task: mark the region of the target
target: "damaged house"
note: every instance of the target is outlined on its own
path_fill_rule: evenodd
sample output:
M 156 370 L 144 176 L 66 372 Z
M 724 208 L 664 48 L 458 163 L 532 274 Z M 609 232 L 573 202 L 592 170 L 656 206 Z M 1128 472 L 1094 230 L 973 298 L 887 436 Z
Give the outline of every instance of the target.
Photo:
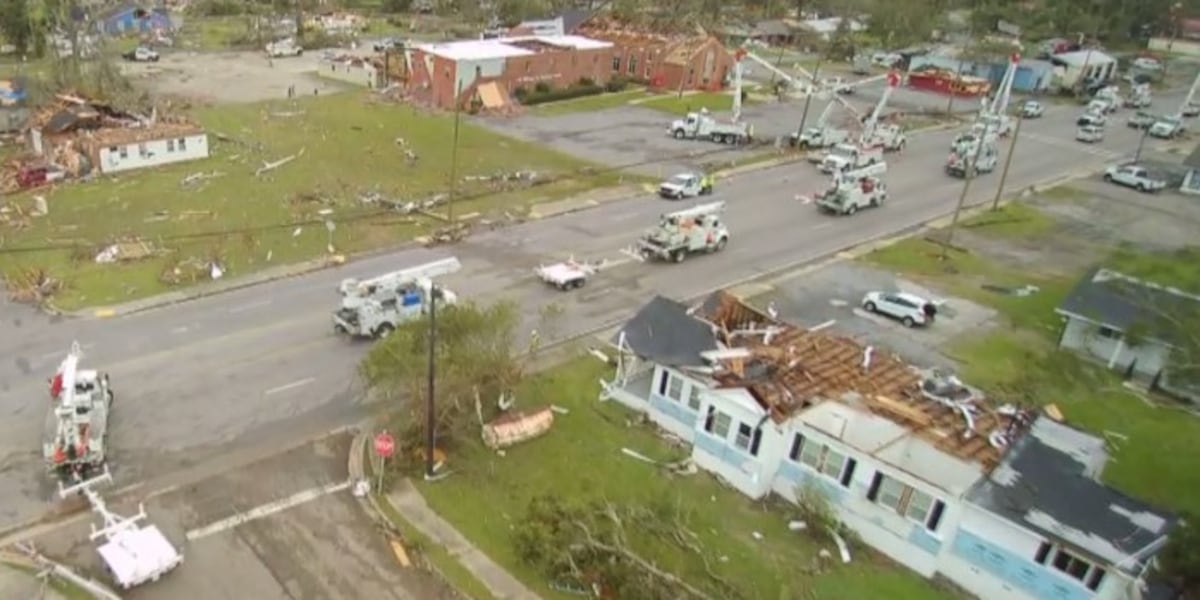
M 162 118 L 155 114 L 145 117 L 126 112 L 104 104 L 92 102 L 76 97 L 59 95 L 57 102 L 34 116 L 29 126 L 28 140 L 31 151 L 46 162 L 60 168 L 74 178 L 97 172 L 105 174 L 205 158 L 209 156 L 208 138 L 203 129 L 185 120 Z
M 988 599 L 1124 598 L 1165 535 L 1171 518 L 1097 483 L 1103 441 L 1011 406 L 991 407 L 979 392 L 942 373 L 917 371 L 889 352 L 841 336 L 782 323 L 720 291 L 695 310 L 662 297 L 655 298 L 618 332 L 619 366 L 615 380 L 605 383 L 601 399 L 614 400 L 645 414 L 656 425 L 691 444 L 693 462 L 753 499 L 775 494 L 796 503 L 801 489 L 814 489 L 826 497 L 842 522 L 872 547 L 927 577 L 941 574 Z M 1077 502 L 1093 511 L 1076 519 L 1060 511 L 1063 498 L 1044 488 L 1031 493 L 1014 480 L 1039 481 L 1055 475 L 1072 483 L 1065 493 L 1091 493 Z M 1043 468 L 1062 470 L 1058 475 L 1035 470 L 1028 462 L 1041 460 L 1037 439 L 1067 457 Z M 1083 453 L 1076 446 L 1087 447 L 1088 467 L 1068 461 Z M 1053 435 L 1071 442 L 1046 442 Z M 1044 433 L 1063 429 L 1072 435 Z

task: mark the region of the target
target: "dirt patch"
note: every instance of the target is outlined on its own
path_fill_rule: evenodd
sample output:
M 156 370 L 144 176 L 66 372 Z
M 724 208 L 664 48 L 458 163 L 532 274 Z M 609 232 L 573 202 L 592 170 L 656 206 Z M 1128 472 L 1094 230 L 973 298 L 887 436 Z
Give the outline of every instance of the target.
M 270 60 L 261 52 L 174 52 L 164 54 L 158 63 L 124 63 L 121 68 L 127 75 L 157 93 L 191 98 L 207 102 L 222 103 L 246 103 L 287 97 L 289 87 L 293 87 L 298 95 L 309 95 L 345 90 L 347 86 L 339 82 L 320 78 L 316 75 L 320 63 L 317 54 Z

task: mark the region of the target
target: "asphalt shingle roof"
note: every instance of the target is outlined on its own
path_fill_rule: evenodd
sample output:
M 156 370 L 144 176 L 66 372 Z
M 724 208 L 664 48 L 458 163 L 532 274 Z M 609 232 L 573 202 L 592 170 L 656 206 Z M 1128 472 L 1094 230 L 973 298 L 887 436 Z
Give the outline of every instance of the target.
M 1125 330 L 1138 326 L 1148 328 L 1147 334 L 1164 341 L 1170 341 L 1170 333 L 1177 325 L 1179 318 L 1190 320 L 1200 316 L 1200 298 L 1183 291 L 1157 285 L 1136 279 L 1108 269 L 1098 268 L 1091 271 L 1079 281 L 1057 309 L 1060 314 L 1081 317 L 1116 329 Z
M 624 343 L 639 357 L 665 366 L 693 366 L 706 364 L 700 353 L 718 349 L 715 335 L 710 325 L 688 314 L 688 307 L 662 296 L 656 296 L 630 319 L 614 337 L 612 341 L 616 344 L 624 333 Z

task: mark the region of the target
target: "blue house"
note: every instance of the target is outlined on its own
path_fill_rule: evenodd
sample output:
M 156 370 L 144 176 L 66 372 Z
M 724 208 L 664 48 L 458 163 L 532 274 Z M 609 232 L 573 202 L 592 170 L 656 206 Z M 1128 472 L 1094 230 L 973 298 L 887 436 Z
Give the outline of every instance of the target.
M 922 68 L 936 68 L 957 72 L 961 71 L 962 75 L 985 78 L 995 86 L 999 85 L 1009 64 L 1008 60 L 995 62 L 976 62 L 968 60 L 961 60 L 954 56 L 943 54 L 929 54 L 912 58 L 909 70 L 918 70 Z M 1021 59 L 1014 77 L 1013 90 L 1022 93 L 1029 93 L 1048 89 L 1053 81 L 1054 65 L 1047 61 Z
M 160 7 L 149 7 L 132 4 L 126 4 L 105 11 L 96 17 L 97 26 L 104 35 L 123 35 L 147 33 L 156 30 L 172 30 L 174 25 L 167 9 Z

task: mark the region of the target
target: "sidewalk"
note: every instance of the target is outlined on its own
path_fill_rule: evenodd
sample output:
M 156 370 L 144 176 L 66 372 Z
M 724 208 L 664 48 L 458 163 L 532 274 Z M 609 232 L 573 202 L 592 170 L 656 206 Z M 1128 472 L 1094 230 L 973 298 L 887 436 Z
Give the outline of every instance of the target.
M 403 517 L 423 534 L 442 546 L 487 587 L 494 597 L 500 600 L 540 600 L 538 596 L 472 544 L 451 525 L 431 510 L 410 480 L 406 479 L 396 484 L 386 499 Z

